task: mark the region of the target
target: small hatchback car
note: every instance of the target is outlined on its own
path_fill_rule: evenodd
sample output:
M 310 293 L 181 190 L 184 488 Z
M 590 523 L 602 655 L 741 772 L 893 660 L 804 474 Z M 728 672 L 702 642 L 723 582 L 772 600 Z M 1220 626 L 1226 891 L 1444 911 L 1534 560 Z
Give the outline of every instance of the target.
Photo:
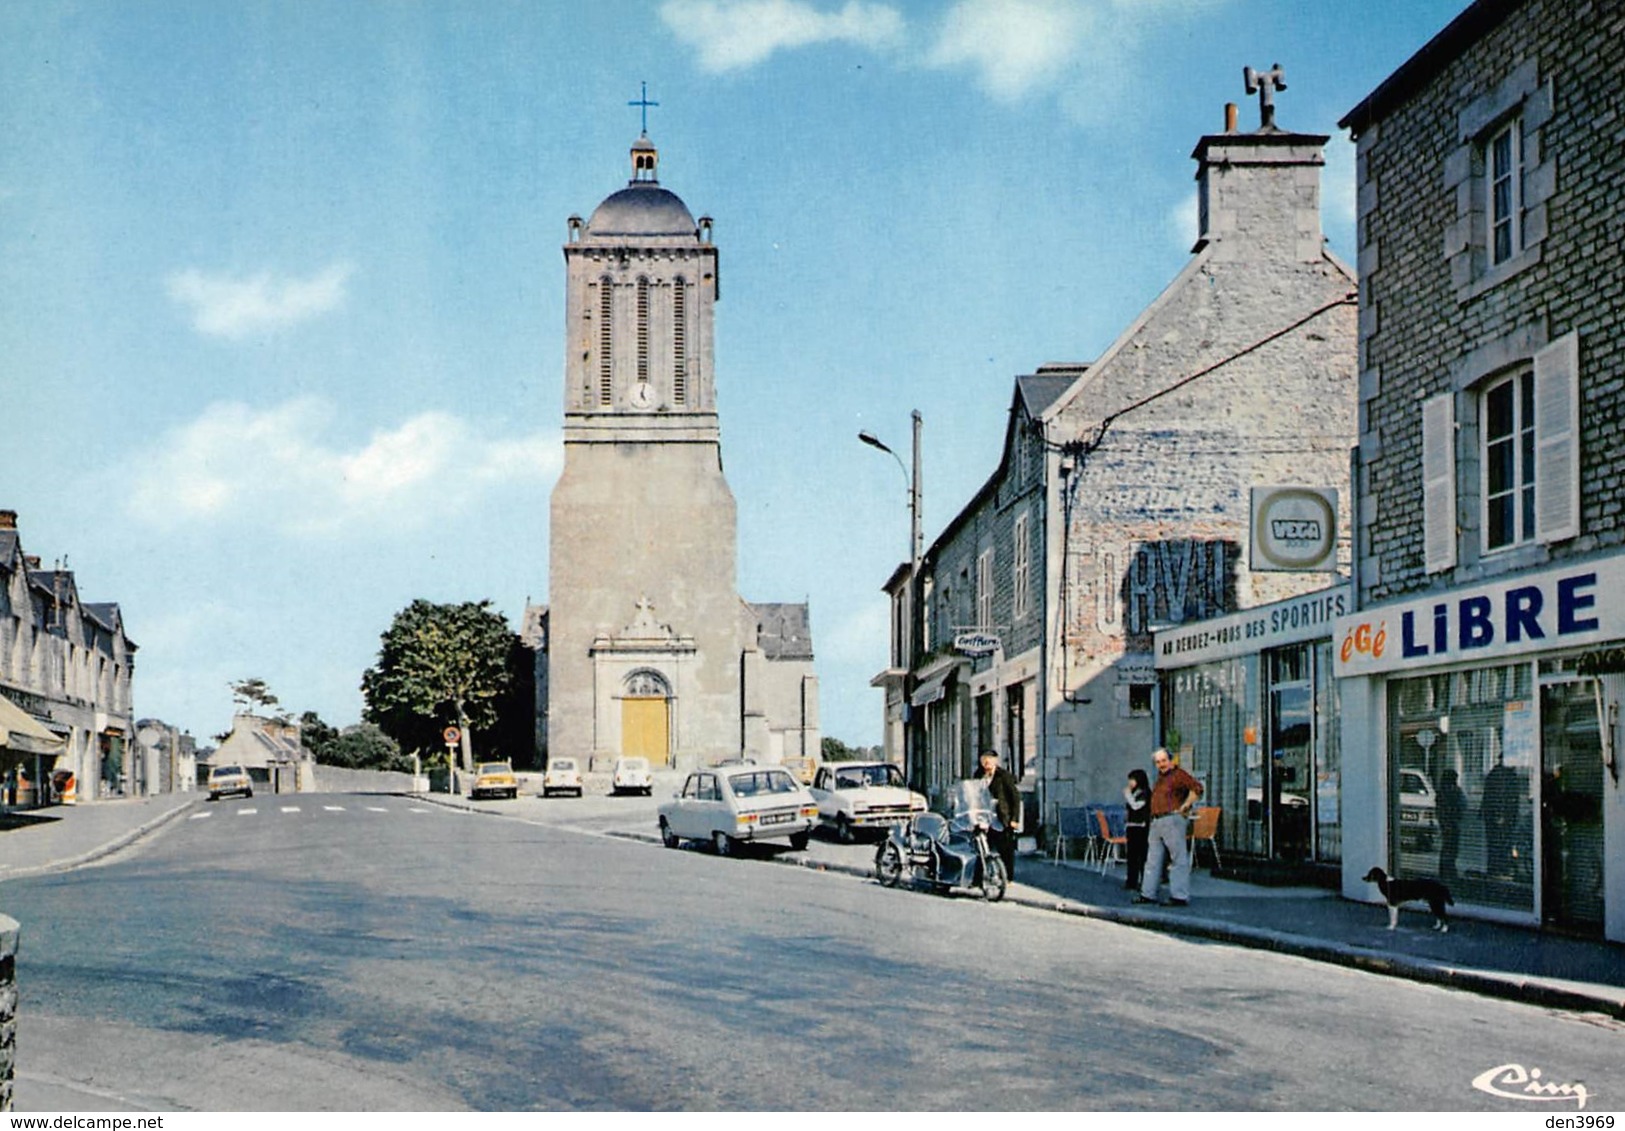
M 583 792 L 581 775 L 578 763 L 574 758 L 562 757 L 551 758 L 543 775 L 542 796 L 547 797 L 555 793 L 572 793 L 579 798 Z
M 792 849 L 804 850 L 819 816 L 817 804 L 808 789 L 782 766 L 762 766 L 746 763 L 721 765 L 689 774 L 681 793 L 658 806 L 658 823 L 664 845 L 677 848 L 686 840 L 709 841 L 720 855 L 731 855 L 746 841 L 787 839 Z
M 486 797 L 515 799 L 518 795 L 518 782 L 510 764 L 504 761 L 481 763 L 478 767 L 469 795 L 472 800 Z
M 632 793 L 641 793 L 646 796 L 652 794 L 652 777 L 648 759 L 641 757 L 628 756 L 616 759 L 612 774 L 612 790 L 613 794 Z
M 209 800 L 215 800 L 228 795 L 238 795 L 251 798 L 253 794 L 252 780 L 244 767 L 237 765 L 222 765 L 211 768 L 208 780 Z

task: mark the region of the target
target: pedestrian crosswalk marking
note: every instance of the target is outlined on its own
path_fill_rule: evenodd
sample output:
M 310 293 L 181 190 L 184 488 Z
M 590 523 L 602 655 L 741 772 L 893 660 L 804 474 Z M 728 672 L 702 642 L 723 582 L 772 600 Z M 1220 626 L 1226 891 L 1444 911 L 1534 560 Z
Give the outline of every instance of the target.
M 281 812 L 286 813 L 296 813 L 301 811 L 300 806 L 281 806 Z
M 371 812 L 388 813 L 388 808 L 368 806 L 367 810 Z
M 324 805 L 323 810 L 331 812 L 341 812 L 345 811 L 345 806 Z
M 254 815 L 258 812 L 257 808 L 243 808 L 236 810 L 236 815 L 241 816 L 250 815 Z
M 427 813 L 432 810 L 416 807 L 411 807 L 408 811 L 412 813 Z
M 206 819 L 212 816 L 214 814 L 207 812 L 200 813 L 194 814 L 188 819 L 193 820 Z

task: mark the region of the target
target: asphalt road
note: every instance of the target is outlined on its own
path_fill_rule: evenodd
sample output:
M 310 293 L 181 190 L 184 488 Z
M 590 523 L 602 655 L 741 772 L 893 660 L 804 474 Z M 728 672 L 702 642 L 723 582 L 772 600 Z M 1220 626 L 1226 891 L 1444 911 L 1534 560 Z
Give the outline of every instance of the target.
M 848 876 L 656 847 L 555 825 L 551 815 L 592 826 L 596 808 L 562 802 L 536 822 L 464 813 L 410 799 L 308 795 L 221 802 L 100 867 L 5 884 L 4 911 L 23 922 L 18 1101 L 61 1087 L 86 1098 L 83 1107 L 227 1110 L 376 1109 L 1419 1109 L 1554 1112 L 1475 1091 L 1471 1080 L 1499 1064 L 1541 1068 L 1545 1082 L 1584 1085 L 1591 1110 L 1620 1108 L 1625 1026 L 1269 954 L 1197 942 L 1007 905 L 889 890 Z

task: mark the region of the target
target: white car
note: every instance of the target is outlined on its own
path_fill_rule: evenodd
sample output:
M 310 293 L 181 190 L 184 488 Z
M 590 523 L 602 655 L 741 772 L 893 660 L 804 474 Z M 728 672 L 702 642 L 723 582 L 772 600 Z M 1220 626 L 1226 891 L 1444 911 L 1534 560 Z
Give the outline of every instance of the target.
M 1399 813 L 1401 846 L 1425 851 L 1429 850 L 1439 829 L 1436 813 L 1436 792 L 1427 774 L 1421 770 L 1401 767 L 1399 771 Z
M 544 798 L 557 793 L 572 793 L 579 798 L 583 792 L 581 774 L 577 760 L 569 757 L 556 757 L 550 759 L 543 775 L 541 793 Z
M 629 756 L 618 758 L 614 764 L 612 775 L 612 794 L 630 793 L 641 793 L 648 797 L 652 792 L 652 775 L 647 758 Z
M 246 769 L 239 765 L 222 765 L 211 768 L 208 779 L 209 800 L 213 801 L 229 795 L 239 795 L 251 799 L 253 795 L 252 779 Z
M 928 810 L 927 798 L 907 788 L 900 768 L 888 762 L 844 762 L 823 765 L 817 770 L 810 790 L 816 802 L 822 824 L 833 828 L 841 843 L 853 843 L 859 830 L 882 829 L 907 820 L 910 816 Z
M 792 849 L 805 850 L 818 819 L 818 808 L 809 790 L 782 766 L 759 766 L 748 762 L 722 765 L 690 773 L 680 793 L 658 806 L 658 823 L 664 845 L 677 849 L 686 841 L 709 841 L 720 855 L 732 855 L 744 842 L 786 839 Z

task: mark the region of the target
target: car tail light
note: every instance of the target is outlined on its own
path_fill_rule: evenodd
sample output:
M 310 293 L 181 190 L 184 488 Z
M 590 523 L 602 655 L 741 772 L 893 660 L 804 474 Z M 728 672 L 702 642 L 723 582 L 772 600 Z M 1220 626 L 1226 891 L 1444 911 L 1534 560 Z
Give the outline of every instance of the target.
M 806 817 L 816 817 L 818 814 L 818 808 L 815 806 L 803 806 L 800 811 L 801 816 Z
M 737 816 L 736 821 L 739 824 L 748 824 L 755 823 L 758 819 L 758 815 L 754 813 L 742 813 Z

